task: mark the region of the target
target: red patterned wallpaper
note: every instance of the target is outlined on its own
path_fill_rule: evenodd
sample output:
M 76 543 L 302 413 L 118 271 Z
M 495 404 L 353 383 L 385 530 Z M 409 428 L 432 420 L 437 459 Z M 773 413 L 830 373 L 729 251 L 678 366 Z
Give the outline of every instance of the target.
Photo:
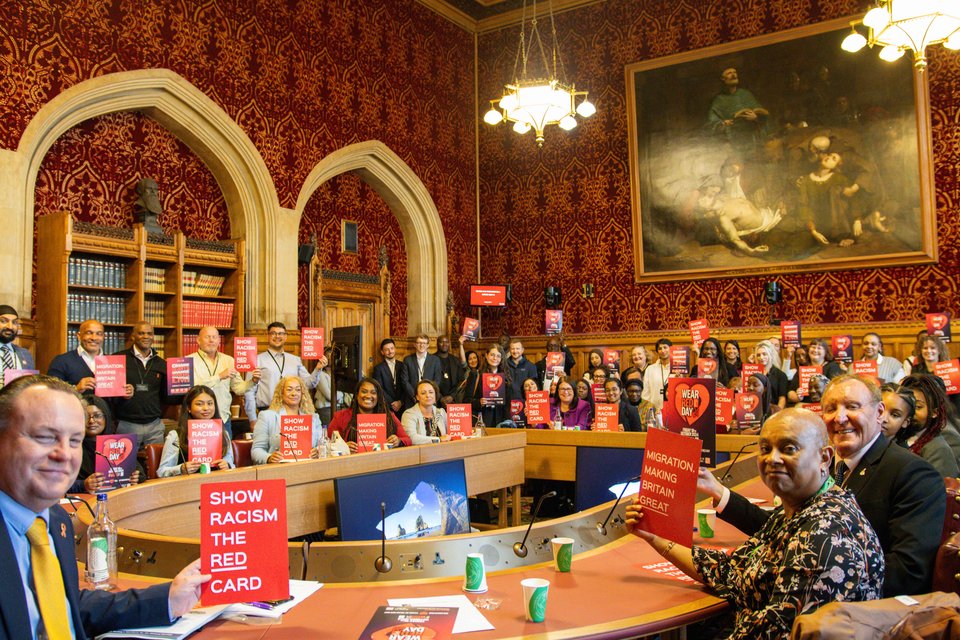
M 521 138 L 504 125 L 480 129 L 481 272 L 484 282 L 513 282 L 513 305 L 499 315 L 485 315 L 484 333 L 540 334 L 543 330 L 543 287 L 559 284 L 564 296 L 565 325 L 570 334 L 684 328 L 688 320 L 705 316 L 713 327 L 767 325 L 770 309 L 762 300 L 763 277 L 635 285 L 624 68 L 626 64 L 863 12 L 863 3 L 850 0 L 706 0 L 694 3 L 671 0 L 609 0 L 555 17 L 568 76 L 588 91 L 599 112 L 570 133 L 550 131 L 540 152 L 529 134 Z M 780 314 L 807 323 L 902 321 L 920 320 L 925 311 L 948 309 L 956 313 L 960 304 L 960 226 L 954 205 L 960 201 L 960 178 L 957 171 L 960 142 L 960 55 L 932 48 L 930 76 L 940 263 L 933 266 L 787 275 L 778 278 L 785 292 Z M 480 97 L 484 108 L 512 71 L 518 36 L 516 27 L 480 37 Z M 581 282 L 595 284 L 596 298 L 585 300 L 577 294 Z

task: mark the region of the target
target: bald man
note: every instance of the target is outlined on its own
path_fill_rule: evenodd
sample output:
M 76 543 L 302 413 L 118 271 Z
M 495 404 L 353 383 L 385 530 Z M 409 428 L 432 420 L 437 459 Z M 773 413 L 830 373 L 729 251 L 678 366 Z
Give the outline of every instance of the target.
M 76 333 L 79 345 L 76 350 L 66 352 L 55 357 L 48 370 L 48 375 L 62 380 L 72 385 L 82 394 L 93 394 L 96 386 L 95 376 L 96 368 L 95 357 L 99 355 L 105 355 L 102 350 L 102 346 L 104 339 L 104 328 L 101 322 L 94 319 L 88 319 L 81 324 Z
M 235 368 L 235 361 L 233 357 L 220 351 L 221 345 L 221 337 L 217 328 L 213 326 L 205 326 L 200 329 L 198 337 L 198 351 L 190 355 L 195 361 L 193 366 L 194 374 L 194 384 L 207 386 L 214 391 L 224 429 L 232 436 L 231 414 L 230 409 L 233 399 L 231 393 L 241 396 L 255 386 L 260 380 L 260 371 L 256 368 L 246 382 Z

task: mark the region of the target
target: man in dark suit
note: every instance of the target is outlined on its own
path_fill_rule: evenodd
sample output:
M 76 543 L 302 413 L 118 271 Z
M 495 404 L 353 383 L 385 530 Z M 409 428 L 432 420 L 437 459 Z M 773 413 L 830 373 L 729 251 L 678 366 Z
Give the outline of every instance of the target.
M 380 344 L 380 352 L 383 358 L 381 362 L 374 366 L 373 376 L 384 390 L 386 403 L 398 417 L 403 413 L 403 393 L 404 367 L 395 358 L 396 352 L 395 341 L 391 338 L 384 338 Z
M 576 361 L 571 351 L 564 343 L 560 336 L 551 336 L 548 340 L 546 346 L 547 352 L 564 352 L 564 371 L 568 377 L 571 373 L 572 369 L 576 365 Z M 546 356 L 544 358 L 536 362 L 538 381 L 542 388 L 546 375 Z
M 48 370 L 48 375 L 65 381 L 72 385 L 81 393 L 94 393 L 96 385 L 95 378 L 95 356 L 103 355 L 102 348 L 104 337 L 104 326 L 97 320 L 90 319 L 83 322 L 78 329 L 77 334 L 79 345 L 78 349 L 60 354 L 53 359 Z
M 13 343 L 19 333 L 19 317 L 16 309 L 8 305 L 0 305 L 0 387 L 3 387 L 3 372 L 10 370 L 35 369 L 33 358 L 29 351 Z
M 431 380 L 439 385 L 443 375 L 443 368 L 439 358 L 427 352 L 429 345 L 429 338 L 422 333 L 415 338 L 415 353 L 405 357 L 402 364 L 404 369 L 403 389 L 404 393 L 404 408 L 410 408 L 416 403 L 415 390 L 418 383 L 423 379 Z
M 826 388 L 822 397 L 823 416 L 836 452 L 835 474 L 839 485 L 854 494 L 861 509 L 876 531 L 885 555 L 884 596 L 889 597 L 904 594 L 927 593 L 930 587 L 946 509 L 946 494 L 942 476 L 927 462 L 882 436 L 883 405 L 879 388 L 873 378 L 857 375 L 845 375 L 833 379 Z M 762 526 L 769 514 L 723 487 L 707 472 L 701 472 L 697 487 L 715 498 L 721 518 L 751 536 Z
M 0 512 L 0 564 L 9 574 L 0 596 L 0 640 L 17 640 L 41 637 L 83 639 L 120 628 L 165 625 L 190 610 L 198 602 L 200 585 L 211 577 L 200 574 L 199 559 L 181 571 L 172 582 L 144 589 L 115 592 L 79 590 L 72 522 L 58 503 L 77 475 L 82 457 L 85 413 L 76 390 L 63 381 L 45 376 L 28 376 L 17 379 L 0 392 Z M 61 580 L 35 579 L 36 574 L 58 575 Z

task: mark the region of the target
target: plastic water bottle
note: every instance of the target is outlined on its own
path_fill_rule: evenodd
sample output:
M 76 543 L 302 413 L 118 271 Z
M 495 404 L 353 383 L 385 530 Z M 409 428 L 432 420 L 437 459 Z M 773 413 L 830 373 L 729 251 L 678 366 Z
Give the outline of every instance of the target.
M 329 457 L 329 442 L 326 435 L 326 428 L 321 425 L 321 429 L 320 438 L 318 443 L 318 447 L 319 457 L 322 459 Z
M 86 580 L 94 590 L 114 590 L 117 586 L 117 531 L 116 526 L 109 517 L 108 512 L 107 493 L 98 493 L 97 498 L 97 509 L 96 520 L 87 528 Z

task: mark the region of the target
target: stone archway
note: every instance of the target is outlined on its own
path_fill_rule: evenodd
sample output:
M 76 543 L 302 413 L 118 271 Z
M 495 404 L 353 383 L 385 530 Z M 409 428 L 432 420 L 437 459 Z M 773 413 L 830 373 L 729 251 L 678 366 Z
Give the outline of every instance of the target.
M 353 171 L 384 199 L 397 219 L 403 236 L 408 262 L 407 274 L 408 284 L 407 318 L 409 335 L 424 333 L 434 335 L 443 330 L 445 325 L 445 307 L 447 296 L 447 255 L 443 229 L 436 206 L 422 182 L 404 161 L 380 141 L 372 140 L 347 146 L 330 154 L 320 161 L 307 177 L 300 192 L 294 213 L 298 227 L 308 200 L 320 185 L 338 175 Z
M 282 239 L 278 237 L 280 209 L 275 186 L 261 155 L 247 135 L 229 115 L 201 91 L 181 76 L 167 69 L 148 69 L 110 74 L 84 81 L 64 91 L 41 108 L 24 131 L 16 151 L 0 150 L 0 218 L 11 221 L 15 247 L 11 255 L 0 256 L 0 268 L 8 277 L 0 281 L 0 300 L 16 301 L 21 311 L 30 307 L 35 182 L 44 157 L 58 137 L 81 122 L 100 115 L 123 111 L 139 111 L 157 121 L 187 145 L 208 167 L 223 191 L 234 237 L 246 239 L 247 246 L 247 280 L 245 308 L 248 327 L 264 324 L 292 306 L 281 299 L 283 287 L 278 286 L 278 271 L 262 256 L 275 255 Z M 295 319 L 295 294 L 292 314 Z

